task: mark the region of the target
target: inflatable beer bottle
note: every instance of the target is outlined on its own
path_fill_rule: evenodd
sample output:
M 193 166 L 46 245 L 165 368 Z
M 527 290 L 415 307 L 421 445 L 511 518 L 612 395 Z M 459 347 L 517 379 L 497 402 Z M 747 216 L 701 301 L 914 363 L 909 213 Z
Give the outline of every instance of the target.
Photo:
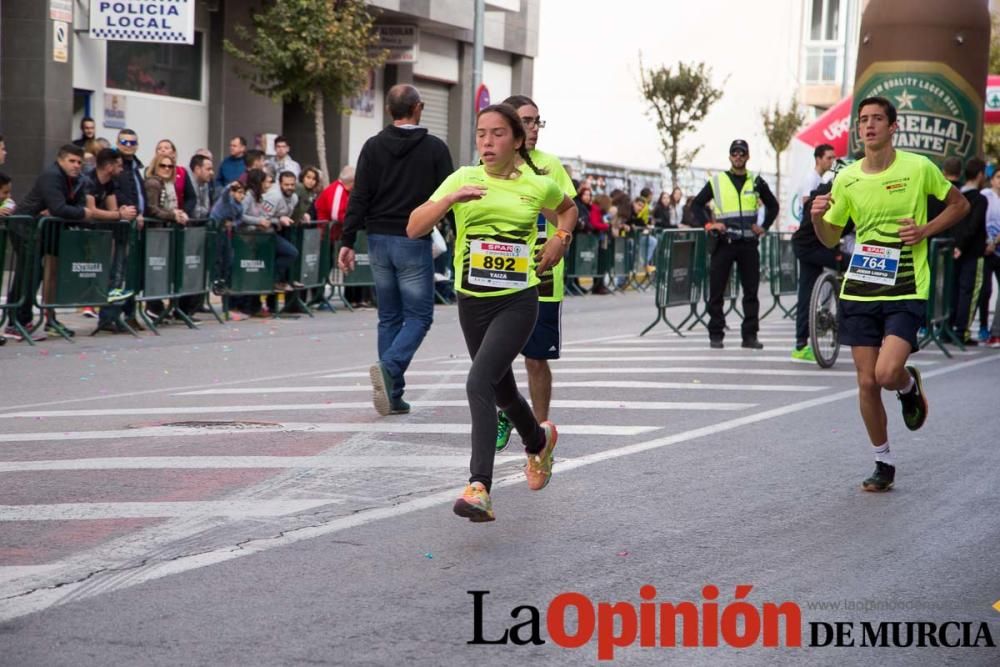
M 990 34 L 990 14 L 986 0 L 871 0 L 862 16 L 851 122 L 851 153 L 859 151 L 856 122 L 859 101 L 870 96 L 883 96 L 897 107 L 899 127 L 893 143 L 897 148 L 923 154 L 939 165 L 948 156 L 959 156 L 963 161 L 981 154 L 985 88 L 987 78 Z

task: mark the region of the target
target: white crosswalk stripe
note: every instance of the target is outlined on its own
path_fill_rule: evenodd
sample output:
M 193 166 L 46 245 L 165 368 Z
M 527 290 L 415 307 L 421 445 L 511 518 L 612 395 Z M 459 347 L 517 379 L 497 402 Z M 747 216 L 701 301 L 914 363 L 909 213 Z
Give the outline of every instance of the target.
M 779 385 L 757 384 L 733 384 L 681 382 L 623 381 L 608 380 L 571 382 L 555 380 L 553 384 L 554 389 L 598 388 L 603 389 L 662 389 L 702 391 L 809 392 L 821 391 L 829 387 L 823 385 Z M 179 396 L 252 395 L 315 393 L 370 393 L 371 386 L 359 384 L 351 386 L 329 385 L 281 387 L 223 388 L 183 392 L 172 395 Z M 409 391 L 435 390 L 465 390 L 465 383 L 443 382 L 434 384 L 411 383 L 406 385 Z
M 345 502 L 340 499 L 312 499 L 308 500 L 226 501 L 209 501 L 78 503 L 21 505 L 0 505 L 0 521 L 51 521 L 148 518 L 218 517 L 237 518 L 274 517 L 304 512 L 323 506 Z
M 371 402 L 359 402 L 326 403 L 318 404 L 270 404 L 205 406 L 122 408 L 52 411 L 34 411 L 0 414 L 0 419 L 20 419 L 40 417 L 49 418 L 72 418 L 102 416 L 178 415 L 229 413 L 251 413 L 296 411 L 363 410 L 371 408 Z M 643 401 L 587 400 L 567 400 L 557 399 L 552 401 L 552 407 L 566 409 L 661 410 L 730 411 L 755 407 L 754 403 Z M 410 401 L 413 408 L 468 407 L 468 400 L 446 400 Z
M 823 370 L 810 363 L 800 370 L 788 369 L 766 369 L 695 366 L 632 367 L 616 368 L 569 368 L 560 364 L 556 372 L 560 375 L 601 374 L 640 374 L 644 375 L 657 374 L 750 375 L 775 376 L 855 377 L 855 373 L 851 371 Z M 427 370 L 407 371 L 406 377 L 434 377 L 467 373 L 466 369 L 453 369 L 451 370 Z M 338 378 L 352 378 L 369 377 L 368 371 L 354 372 L 349 371 L 320 376 L 325 379 Z M 515 369 L 514 374 L 522 377 L 526 375 L 523 370 Z
M 107 440 L 176 437 L 208 437 L 238 434 L 244 436 L 253 433 L 307 432 L 314 433 L 422 434 L 467 435 L 471 426 L 467 423 L 355 423 L 281 423 L 250 429 L 236 426 L 226 427 L 227 422 L 220 421 L 218 426 L 207 428 L 192 428 L 184 426 L 158 426 L 128 429 L 11 433 L 0 434 L 0 442 L 31 442 L 81 440 Z M 632 436 L 657 430 L 657 426 L 627 426 L 580 424 L 566 424 L 559 427 L 560 433 L 582 435 Z

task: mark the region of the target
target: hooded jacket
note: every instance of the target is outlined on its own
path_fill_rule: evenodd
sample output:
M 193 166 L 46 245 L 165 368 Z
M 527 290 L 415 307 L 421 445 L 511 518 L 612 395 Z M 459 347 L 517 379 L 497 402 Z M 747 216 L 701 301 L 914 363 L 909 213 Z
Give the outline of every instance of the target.
M 353 248 L 358 230 L 366 229 L 369 234 L 405 236 L 410 213 L 428 200 L 430 196 L 453 170 L 450 154 L 444 142 L 432 135 L 424 127 L 404 128 L 390 125 L 366 142 L 361 151 L 356 169 L 355 184 L 348 203 L 342 239 L 344 246 Z

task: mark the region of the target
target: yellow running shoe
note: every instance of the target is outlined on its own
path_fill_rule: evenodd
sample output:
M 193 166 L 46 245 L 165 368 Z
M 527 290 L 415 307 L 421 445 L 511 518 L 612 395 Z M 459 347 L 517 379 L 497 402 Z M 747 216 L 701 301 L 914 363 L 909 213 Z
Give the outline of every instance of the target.
M 554 459 L 554 450 L 558 437 L 556 426 L 548 420 L 540 425 L 545 432 L 546 444 L 542 451 L 534 454 L 527 453 L 527 463 L 525 467 L 525 473 L 530 490 L 541 490 L 547 485 L 551 478 Z
M 454 514 L 468 519 L 473 522 L 487 522 L 495 520 L 490 497 L 488 492 L 483 484 L 479 482 L 474 482 L 467 485 L 463 493 L 456 501 L 453 507 Z

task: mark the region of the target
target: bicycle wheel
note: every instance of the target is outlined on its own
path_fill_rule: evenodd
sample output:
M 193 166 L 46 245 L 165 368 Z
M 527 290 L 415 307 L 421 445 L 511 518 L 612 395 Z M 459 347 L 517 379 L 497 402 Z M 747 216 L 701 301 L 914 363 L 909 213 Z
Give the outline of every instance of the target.
M 836 361 L 839 351 L 838 314 L 839 304 L 839 287 L 837 278 L 834 273 L 824 272 L 817 280 L 811 293 L 809 325 L 810 341 L 817 364 L 822 368 L 831 368 Z

